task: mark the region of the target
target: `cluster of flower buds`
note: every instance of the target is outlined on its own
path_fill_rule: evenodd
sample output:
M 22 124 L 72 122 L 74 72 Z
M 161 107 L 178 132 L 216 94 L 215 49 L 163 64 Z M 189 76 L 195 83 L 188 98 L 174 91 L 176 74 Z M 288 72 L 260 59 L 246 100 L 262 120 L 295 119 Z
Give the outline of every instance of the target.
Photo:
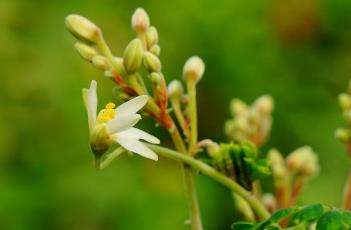
M 246 103 L 239 99 L 234 99 L 231 101 L 230 108 L 232 119 L 228 120 L 225 125 L 225 132 L 227 136 L 230 140 L 238 142 L 249 141 L 255 143 L 257 147 L 260 147 L 266 140 L 270 133 L 271 128 L 272 124 L 272 118 L 271 114 L 274 107 L 274 103 L 272 97 L 268 95 L 263 95 L 256 99 L 256 100 L 250 107 Z
M 205 148 L 210 158 L 211 163 L 218 171 L 232 179 L 241 185 L 248 190 L 252 190 L 252 186 L 254 181 L 265 177 L 271 173 L 269 167 L 268 163 L 266 159 L 257 159 L 258 155 L 256 146 L 250 142 L 244 142 L 240 144 L 228 143 L 223 143 L 219 145 L 216 143 L 208 139 L 199 142 L 198 147 L 201 148 Z
M 294 204 L 297 197 L 300 193 L 304 184 L 309 178 L 313 177 L 318 174 L 319 170 L 318 157 L 311 147 L 307 146 L 304 146 L 297 149 L 292 152 L 284 159 L 282 155 L 278 150 L 274 149 L 270 150 L 267 156 L 270 164 L 271 169 L 274 182 L 275 190 L 275 196 L 278 208 L 282 208 L 287 207 Z
M 347 152 L 351 157 L 351 81 L 350 81 L 348 89 L 346 93 L 341 93 L 338 98 L 339 102 L 339 104 L 342 110 L 342 114 L 348 126 L 347 128 L 340 128 L 336 130 L 335 134 L 336 138 L 344 144 L 345 144 L 347 151 Z
M 150 19 L 144 9 L 138 8 L 134 13 L 131 20 L 132 28 L 136 33 L 136 37 L 129 42 L 121 56 L 114 56 L 106 42 L 99 27 L 84 17 L 77 15 L 71 15 L 67 16 L 65 22 L 68 29 L 79 40 L 74 46 L 83 59 L 90 62 L 96 67 L 104 72 L 105 76 L 110 78 L 117 83 L 118 87 L 115 88 L 114 93 L 119 97 L 126 100 L 139 95 L 149 95 L 149 100 L 144 111 L 153 117 L 162 125 L 167 128 L 171 128 L 173 124 L 167 112 L 167 103 L 168 99 L 166 82 L 161 70 L 161 62 L 159 58 L 160 52 L 160 48 L 158 44 L 158 33 L 156 28 L 150 25 Z M 144 81 L 146 79 L 150 80 L 153 93 L 150 95 Z M 148 73 L 143 77 L 145 71 Z

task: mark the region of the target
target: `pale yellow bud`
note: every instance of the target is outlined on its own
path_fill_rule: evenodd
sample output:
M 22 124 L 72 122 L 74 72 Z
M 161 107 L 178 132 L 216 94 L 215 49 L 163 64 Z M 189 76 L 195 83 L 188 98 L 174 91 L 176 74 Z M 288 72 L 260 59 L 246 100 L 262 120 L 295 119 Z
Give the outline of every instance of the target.
M 161 51 L 161 50 L 160 46 L 156 44 L 157 45 L 153 45 L 150 49 L 150 52 L 157 56 L 159 56 Z
M 78 39 L 84 42 L 92 43 L 94 44 L 99 42 L 102 38 L 102 33 L 99 27 L 84 17 L 83 17 L 79 15 L 71 14 L 66 17 L 65 22 L 66 26 L 71 33 Z
M 174 80 L 170 82 L 168 86 L 168 94 L 171 99 L 175 99 L 180 100 L 184 92 L 184 90 L 183 86 L 181 82 L 177 80 Z
M 347 143 L 350 142 L 351 138 L 351 132 L 349 130 L 341 128 L 340 128 L 335 131 L 335 137 L 340 141 L 343 143 Z
M 247 107 L 246 103 L 239 99 L 236 98 L 234 99 L 230 102 L 230 111 L 232 115 L 232 116 L 236 116 L 245 112 L 246 112 L 248 107 Z
M 272 194 L 268 193 L 264 194 L 263 193 L 261 200 L 263 204 L 268 210 L 271 213 L 273 213 L 277 208 L 278 207 L 276 199 Z
M 318 160 L 318 156 L 313 152 L 312 148 L 308 146 L 304 146 L 304 147 L 299 148 L 289 154 L 286 160 L 288 167 L 289 171 L 294 172 L 296 172 L 304 176 L 312 176 L 318 173 L 319 169 Z
M 146 51 L 144 54 L 143 61 L 145 68 L 150 72 L 160 72 L 161 70 L 161 64 L 159 58 L 150 52 Z
M 137 8 L 132 17 L 132 29 L 138 33 L 145 33 L 149 27 L 150 23 L 149 17 L 145 10 L 142 8 Z
M 108 59 L 106 57 L 99 55 L 92 57 L 92 62 L 94 66 L 102 70 L 106 70 L 110 69 L 110 65 Z
M 219 156 L 218 155 L 220 151 L 220 146 L 215 142 L 209 139 L 204 139 L 206 140 L 203 140 L 198 143 L 198 147 L 201 148 L 206 148 L 207 151 L 209 155 L 213 158 L 217 156 Z
M 151 27 L 149 27 L 146 33 L 146 38 L 147 46 L 150 47 L 151 47 L 157 44 L 158 42 L 158 34 L 157 29 L 153 26 Z
M 271 113 L 273 111 L 274 105 L 273 98 L 269 95 L 263 95 L 256 99 L 255 103 L 254 101 L 254 106 L 258 111 L 262 113 L 267 114 Z
M 136 72 L 140 67 L 142 63 L 143 56 L 144 50 L 142 43 L 140 39 L 136 38 L 129 43 L 126 48 L 123 55 L 123 63 L 126 71 L 130 74 L 132 74 Z
M 341 93 L 343 94 L 339 94 L 338 98 L 340 107 L 344 110 L 350 109 L 351 107 L 351 96 L 345 93 Z
M 95 48 L 92 47 L 84 43 L 80 42 L 76 42 L 74 46 L 75 48 L 78 52 L 80 56 L 84 59 L 88 61 L 91 61 L 94 56 L 98 55 L 98 53 Z
M 267 157 L 269 161 L 273 176 L 278 179 L 284 179 L 287 175 L 287 169 L 285 165 L 285 162 L 283 157 L 279 151 L 275 149 L 271 149 L 268 154 Z
M 205 65 L 201 58 L 200 58 L 197 56 L 193 56 L 187 60 L 183 68 L 183 76 L 186 81 L 194 80 L 192 81 L 198 82 L 202 77 L 204 73 L 205 67 Z

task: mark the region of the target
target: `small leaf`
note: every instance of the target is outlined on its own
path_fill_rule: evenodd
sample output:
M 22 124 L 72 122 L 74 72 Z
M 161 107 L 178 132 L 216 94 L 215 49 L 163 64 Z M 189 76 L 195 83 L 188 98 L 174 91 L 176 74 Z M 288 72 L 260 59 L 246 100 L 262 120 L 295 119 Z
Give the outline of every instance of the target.
M 306 206 L 292 216 L 291 221 L 292 222 L 296 224 L 304 222 L 309 222 L 314 221 L 321 217 L 324 214 L 325 210 L 324 206 L 320 204 L 312 204 L 314 205 L 310 205 Z
M 254 224 L 247 222 L 235 222 L 237 223 L 234 223 L 231 225 L 231 229 L 234 230 L 252 230 L 254 228 Z
M 297 210 L 295 209 L 297 208 L 293 208 L 291 207 L 289 208 L 281 209 L 275 212 L 270 218 L 271 221 L 276 223 L 279 222 L 284 219 L 288 217 Z
M 337 211 L 333 210 L 335 211 L 331 211 L 325 214 L 319 219 L 317 223 L 316 230 L 337 230 L 350 229 L 350 227 L 345 219 L 343 214 L 341 212 Z

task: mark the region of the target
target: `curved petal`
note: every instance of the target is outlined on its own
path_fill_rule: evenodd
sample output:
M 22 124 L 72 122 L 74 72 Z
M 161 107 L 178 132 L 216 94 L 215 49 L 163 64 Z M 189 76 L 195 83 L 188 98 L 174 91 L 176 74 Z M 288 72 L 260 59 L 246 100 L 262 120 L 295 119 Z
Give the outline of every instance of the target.
M 131 114 L 133 115 L 123 116 L 118 116 L 117 114 L 117 117 L 107 122 L 108 129 L 110 134 L 114 134 L 115 133 L 124 131 L 134 126 L 141 118 L 142 117 L 138 114 Z
M 90 88 L 88 89 L 83 89 L 82 92 L 84 102 L 88 116 L 89 127 L 91 131 L 95 123 L 97 114 L 97 105 L 98 101 L 97 96 L 97 83 L 94 79 L 92 82 L 91 80 Z
M 118 134 L 116 134 L 112 136 L 113 140 L 117 142 L 119 144 L 124 148 L 130 151 L 138 154 L 146 158 L 151 159 L 157 161 L 158 159 L 158 157 L 156 153 L 155 153 L 146 146 L 141 142 L 136 139 L 126 136 Z
M 136 97 L 122 104 L 116 108 L 117 116 L 125 116 L 133 114 L 139 111 L 147 102 L 149 97 L 146 95 L 142 95 L 137 97 Z
M 119 135 L 127 136 L 128 137 L 138 139 L 138 140 L 141 139 L 153 144 L 159 144 L 160 142 L 161 141 L 157 138 L 146 132 L 136 128 L 130 128 L 124 131 L 119 133 Z

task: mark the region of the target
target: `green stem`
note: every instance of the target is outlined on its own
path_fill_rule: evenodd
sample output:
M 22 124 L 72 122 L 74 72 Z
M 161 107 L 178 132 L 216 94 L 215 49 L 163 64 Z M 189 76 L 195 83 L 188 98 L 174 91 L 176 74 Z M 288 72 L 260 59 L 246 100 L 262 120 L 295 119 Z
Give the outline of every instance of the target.
M 189 97 L 189 102 L 190 120 L 191 134 L 190 143 L 190 147 L 189 145 L 190 152 L 193 150 L 197 143 L 198 136 L 197 119 L 197 111 L 196 92 L 196 82 L 193 80 L 188 80 L 187 83 L 187 89 Z
M 242 218 L 243 219 L 247 221 L 253 222 L 255 221 L 255 217 L 253 212 L 250 206 L 246 200 L 245 200 L 240 196 L 233 192 L 232 193 L 233 200 L 234 202 L 234 206 L 236 213 L 237 214 L 241 216 Z
M 237 183 L 236 182 L 220 173 L 210 166 L 206 164 L 187 155 L 162 147 L 148 144 L 149 147 L 161 156 L 174 160 L 187 164 L 194 169 L 208 176 L 227 187 L 238 195 L 240 196 L 248 202 L 259 218 L 260 220 L 264 220 L 269 218 L 270 216 L 269 212 L 265 208 L 259 200 L 252 194 L 246 190 Z
M 101 157 L 95 157 L 94 161 L 96 170 L 102 170 L 106 168 L 113 160 L 124 152 L 125 152 L 125 149 L 121 147 L 118 148 L 114 150 L 115 151 L 110 152 L 105 155 Z
M 189 202 L 190 210 L 190 214 L 192 229 L 195 230 L 203 230 L 200 212 L 198 201 L 197 197 L 195 184 L 194 177 L 192 170 L 188 165 L 184 164 L 182 164 L 182 168 L 184 173 L 184 177 L 185 185 L 187 196 Z M 177 128 L 176 128 L 174 124 L 173 126 L 170 130 L 169 128 L 169 132 L 175 145 L 177 150 L 183 153 L 182 156 L 186 156 L 187 151 L 183 141 L 181 137 Z
M 170 99 L 173 110 L 178 122 L 180 125 L 186 138 L 190 139 L 190 131 L 187 126 L 186 123 L 183 113 L 181 109 L 180 103 L 179 99 Z

